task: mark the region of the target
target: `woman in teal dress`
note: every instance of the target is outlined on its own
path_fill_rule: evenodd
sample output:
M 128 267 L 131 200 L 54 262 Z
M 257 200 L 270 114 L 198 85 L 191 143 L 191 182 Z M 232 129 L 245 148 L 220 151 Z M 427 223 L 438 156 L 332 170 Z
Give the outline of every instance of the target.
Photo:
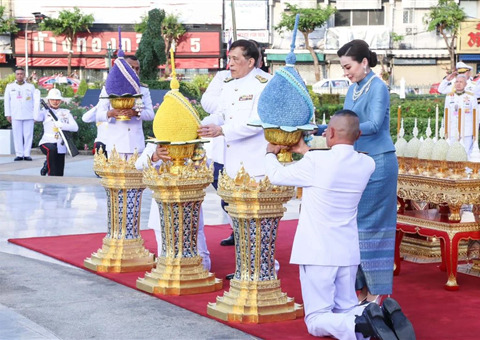
M 389 111 L 390 103 L 389 93 L 386 84 L 370 69 L 377 65 L 377 55 L 369 49 L 369 45 L 364 40 L 353 40 L 343 46 L 337 51 L 344 74 L 352 83 L 347 93 L 344 104 L 344 109 L 352 110 L 359 116 L 361 136 L 355 145 L 355 149 L 360 152 L 365 152 L 375 160 L 376 168 L 362 196 L 358 209 L 358 224 L 361 258 L 361 263 L 357 275 L 357 289 L 361 290 L 359 297 L 360 301 L 373 301 L 379 303 L 382 296 L 392 293 L 397 203 L 396 192 L 397 188 L 398 166 L 394 145 L 390 135 Z

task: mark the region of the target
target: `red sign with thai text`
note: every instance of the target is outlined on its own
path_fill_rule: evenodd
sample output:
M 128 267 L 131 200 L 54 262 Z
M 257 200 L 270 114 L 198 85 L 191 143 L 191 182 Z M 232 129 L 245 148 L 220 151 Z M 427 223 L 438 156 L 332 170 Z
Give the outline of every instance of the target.
M 55 36 L 51 31 L 33 31 L 27 33 L 27 47 L 29 56 L 66 56 L 71 49 L 74 56 L 100 56 L 105 57 L 109 48 L 118 49 L 118 32 L 104 32 L 78 33 L 71 47 L 63 36 Z M 197 56 L 220 56 L 220 32 L 187 32 L 181 40 L 176 48 L 175 56 L 179 57 L 186 56 L 190 57 Z M 142 35 L 142 34 L 134 32 L 122 32 L 122 48 L 126 54 L 133 54 L 137 51 Z M 15 49 L 15 55 L 25 55 L 25 32 L 19 32 L 16 36 L 14 41 Z

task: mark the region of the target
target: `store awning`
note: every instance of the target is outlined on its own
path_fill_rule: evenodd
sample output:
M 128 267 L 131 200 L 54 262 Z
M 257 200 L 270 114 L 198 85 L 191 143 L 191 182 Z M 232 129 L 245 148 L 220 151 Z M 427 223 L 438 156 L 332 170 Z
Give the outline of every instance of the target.
M 28 63 L 29 67 L 68 67 L 68 58 L 47 58 L 33 57 L 28 59 Z M 71 58 L 71 67 L 82 67 L 92 69 L 107 69 L 106 65 L 105 58 Z M 16 57 L 16 66 L 25 66 L 25 57 Z
M 480 54 L 459 54 L 458 56 L 460 61 L 480 61 Z
M 219 58 L 178 58 L 174 60 L 176 69 L 219 69 Z M 67 67 L 68 63 L 68 58 L 63 58 L 29 57 L 28 62 L 29 67 Z M 82 67 L 90 69 L 106 69 L 106 58 L 99 58 L 85 57 L 83 58 L 72 58 L 71 63 L 71 67 Z M 25 66 L 25 57 L 16 57 L 16 62 L 17 66 Z M 164 68 L 164 66 L 159 68 Z
M 411 50 L 391 50 L 388 54 L 392 55 L 397 58 L 448 58 L 449 54 L 447 50 L 433 49 L 413 49 Z
M 285 60 L 289 52 L 289 51 L 277 49 L 267 49 L 265 52 L 267 61 L 273 62 L 277 61 L 281 62 L 285 62 Z M 307 49 L 303 51 L 295 51 L 296 62 L 313 62 L 313 57 Z M 317 57 L 319 62 L 325 61 L 325 54 L 316 52 Z

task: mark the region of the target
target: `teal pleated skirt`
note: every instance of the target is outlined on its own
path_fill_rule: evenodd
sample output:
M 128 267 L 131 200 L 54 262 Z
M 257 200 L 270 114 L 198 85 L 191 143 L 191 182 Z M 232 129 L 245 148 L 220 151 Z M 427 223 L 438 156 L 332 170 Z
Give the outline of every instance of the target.
M 395 239 L 397 215 L 397 194 L 398 162 L 395 152 L 389 152 L 371 156 L 375 160 L 376 168 L 369 181 L 359 203 L 357 220 L 358 224 L 361 262 L 357 277 L 356 288 L 360 289 L 366 285 L 371 294 L 378 295 L 392 294 Z

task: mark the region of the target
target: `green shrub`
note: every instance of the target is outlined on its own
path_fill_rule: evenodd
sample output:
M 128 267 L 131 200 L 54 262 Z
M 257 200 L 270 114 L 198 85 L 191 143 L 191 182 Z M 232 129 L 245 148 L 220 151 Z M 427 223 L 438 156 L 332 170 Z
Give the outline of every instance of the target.
M 191 100 L 195 99 L 196 100 L 200 100 L 201 97 L 201 93 L 199 89 L 194 83 L 188 82 L 180 81 L 180 86 L 179 91 L 186 97 Z M 157 89 L 170 90 L 170 80 L 150 80 L 143 82 L 151 89 Z
M 203 94 L 206 90 L 209 84 L 213 78 L 213 76 L 208 74 L 198 74 L 194 76 L 191 82 L 193 84 L 199 89 L 201 94 Z
M 84 96 L 86 92 L 88 89 L 88 85 L 85 79 L 82 79 L 80 82 L 78 89 L 76 94 L 80 96 Z
M 0 100 L 0 129 L 10 129 L 11 127 L 11 125 L 6 118 L 4 114 L 4 99 Z
M 5 89 L 7 85 L 8 84 L 14 81 L 15 81 L 15 73 L 13 73 L 1 79 L 0 80 L 0 95 L 4 96 Z

